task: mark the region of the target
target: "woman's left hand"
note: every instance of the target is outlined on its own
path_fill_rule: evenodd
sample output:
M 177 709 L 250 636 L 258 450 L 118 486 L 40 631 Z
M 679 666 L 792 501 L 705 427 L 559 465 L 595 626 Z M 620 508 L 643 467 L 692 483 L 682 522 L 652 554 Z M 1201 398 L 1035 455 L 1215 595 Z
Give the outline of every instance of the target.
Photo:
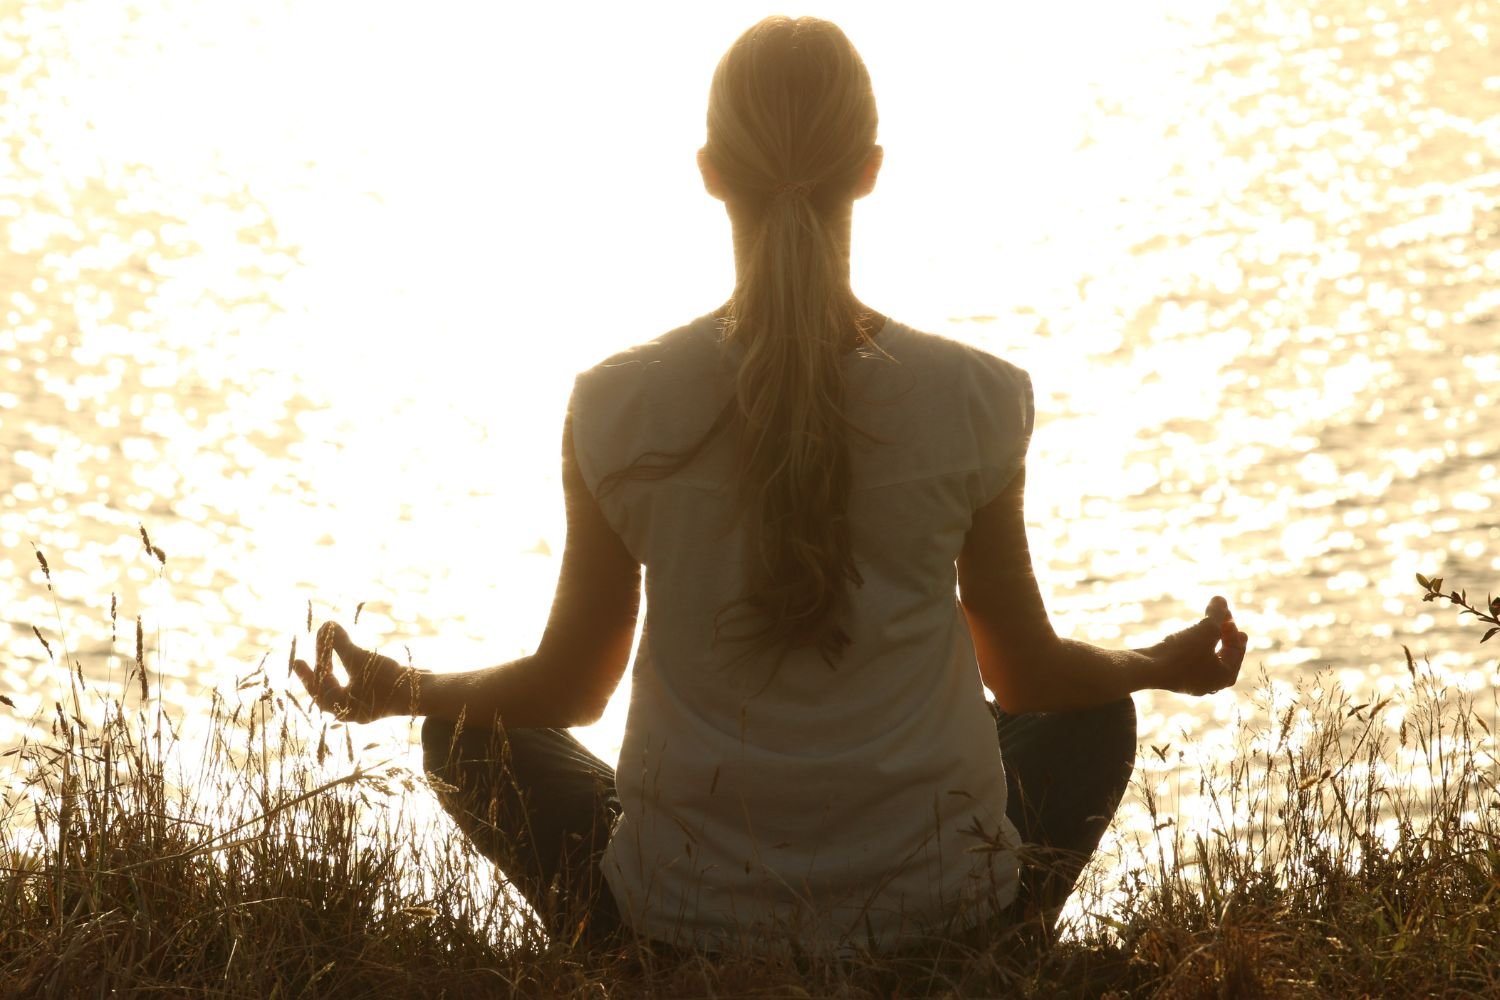
M 418 685 L 420 670 L 400 666 L 395 660 L 355 645 L 342 627 L 334 622 L 325 622 L 317 633 L 315 668 L 303 661 L 294 659 L 293 669 L 318 706 L 342 720 L 363 723 L 390 716 L 418 714 Z M 341 683 L 333 673 L 333 658 L 335 653 L 348 675 L 349 683 Z
M 1171 635 L 1143 652 L 1158 664 L 1152 687 L 1198 696 L 1210 694 L 1231 686 L 1236 682 L 1247 649 L 1248 635 L 1237 628 L 1226 599 L 1216 595 L 1210 601 L 1203 617 L 1198 623 Z

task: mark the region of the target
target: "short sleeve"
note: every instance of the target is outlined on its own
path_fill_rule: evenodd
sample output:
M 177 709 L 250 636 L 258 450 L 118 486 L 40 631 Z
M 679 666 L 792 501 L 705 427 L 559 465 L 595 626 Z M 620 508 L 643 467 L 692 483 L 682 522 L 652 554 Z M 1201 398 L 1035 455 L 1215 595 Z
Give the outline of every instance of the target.
M 1003 492 L 1023 465 L 1033 429 L 1035 416 L 1033 390 L 1030 376 L 1025 370 L 992 355 L 978 354 L 977 364 L 972 367 L 973 377 L 971 408 L 975 438 L 980 450 L 979 463 L 980 475 L 978 506 L 983 506 Z
M 595 413 L 594 400 L 589 379 L 591 372 L 586 372 L 576 376 L 569 400 L 567 413 L 571 429 L 574 454 L 588 490 L 597 498 L 599 484 L 604 474 L 600 471 L 599 453 L 600 443 L 596 429 L 598 425 Z
M 611 527 L 624 538 L 628 536 L 628 510 L 619 490 L 600 488 L 609 474 L 623 468 L 635 452 L 632 439 L 641 423 L 642 394 L 638 391 L 639 365 L 628 359 L 618 363 L 601 365 L 577 376 L 568 408 L 574 452 L 586 486 L 599 503 Z
M 585 485 L 598 502 L 609 524 L 638 558 L 646 552 L 651 541 L 651 524 L 660 508 L 661 484 L 650 477 L 616 476 L 643 460 L 675 455 L 693 447 L 723 407 L 728 390 L 719 368 L 719 348 L 710 316 L 633 347 L 609 357 L 576 377 L 569 403 L 574 452 Z M 692 477 L 679 473 L 672 478 L 680 484 Z

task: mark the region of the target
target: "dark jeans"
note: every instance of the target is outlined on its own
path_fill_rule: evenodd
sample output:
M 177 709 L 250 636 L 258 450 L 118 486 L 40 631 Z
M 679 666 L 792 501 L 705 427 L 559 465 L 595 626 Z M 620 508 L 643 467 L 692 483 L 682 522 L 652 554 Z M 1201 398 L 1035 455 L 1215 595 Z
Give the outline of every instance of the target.
M 425 768 L 453 790 L 439 790 L 442 804 L 481 853 L 497 865 L 538 914 L 549 933 L 566 940 L 602 945 L 621 933 L 620 915 L 600 872 L 600 859 L 619 809 L 612 770 L 563 729 L 503 729 L 427 719 L 422 730 Z M 1008 715 L 993 708 L 1009 787 L 1008 814 L 1024 841 L 1021 893 L 1015 913 L 1028 920 L 1042 918 L 1049 929 L 1117 808 L 1133 770 L 1136 747 L 1136 716 L 1133 702 L 1128 698 L 1097 708 L 1075 712 Z
M 563 729 L 511 729 L 427 718 L 422 729 L 425 769 L 447 787 L 438 791 L 442 805 L 483 856 L 495 863 L 537 914 L 551 936 L 572 942 L 604 944 L 622 930 L 618 911 L 600 870 L 600 859 L 619 811 L 613 770 Z
M 1111 821 L 1129 783 L 1136 756 L 1137 717 L 1133 700 L 1128 697 L 1094 708 L 1063 713 L 1006 714 L 992 705 L 1008 784 L 1007 815 L 1017 828 L 1023 843 L 1020 891 L 1014 913 L 1026 921 L 1041 918 L 1048 935 L 1083 869 Z

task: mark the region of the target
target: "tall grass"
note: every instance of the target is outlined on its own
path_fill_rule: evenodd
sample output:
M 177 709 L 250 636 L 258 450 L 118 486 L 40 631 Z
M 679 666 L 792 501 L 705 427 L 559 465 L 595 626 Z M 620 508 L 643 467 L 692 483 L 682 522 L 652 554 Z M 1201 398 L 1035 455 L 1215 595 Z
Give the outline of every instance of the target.
M 1258 721 L 1243 732 L 1238 753 L 1224 764 L 1204 766 L 1192 807 L 1164 815 L 1160 798 L 1147 788 L 1142 795 L 1154 834 L 1142 855 L 1157 862 L 1153 870 L 1131 869 L 1124 917 L 1110 921 L 1119 949 L 1153 972 L 1138 983 L 1152 995 L 1297 996 L 1367 996 L 1500 995 L 1500 810 L 1493 724 L 1497 706 L 1493 687 L 1480 697 L 1445 687 L 1414 663 L 1410 685 L 1370 704 L 1317 677 L 1287 697 L 1264 678 L 1257 693 Z
M 82 996 L 116 991 L 220 997 L 715 996 L 1335 996 L 1500 995 L 1500 795 L 1497 791 L 1494 688 L 1478 696 L 1443 687 L 1429 669 L 1408 658 L 1409 682 L 1376 702 L 1362 702 L 1320 677 L 1291 692 L 1264 679 L 1233 756 L 1188 779 L 1190 793 L 1164 795 L 1149 771 L 1138 781 L 1133 808 L 1148 821 L 1092 865 L 1061 943 L 1043 950 L 1027 935 L 938 943 L 906 953 L 832 959 L 664 956 L 634 945 L 595 955 L 550 940 L 431 802 L 427 779 L 407 766 L 410 751 L 387 740 L 357 747 L 353 732 L 307 711 L 261 665 L 229 695 L 214 695 L 202 726 L 174 716 L 152 691 L 139 627 L 134 664 L 118 690 L 91 687 L 77 658 L 48 644 L 63 695 L 40 720 L 44 734 L 4 751 L 0 771 L 0 996 Z

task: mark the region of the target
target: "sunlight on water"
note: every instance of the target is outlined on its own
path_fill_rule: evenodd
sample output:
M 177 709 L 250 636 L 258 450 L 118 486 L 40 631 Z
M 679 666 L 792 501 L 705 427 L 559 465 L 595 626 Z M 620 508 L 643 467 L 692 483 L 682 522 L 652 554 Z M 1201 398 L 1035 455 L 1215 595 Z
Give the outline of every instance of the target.
M 96 677 L 107 671 L 112 592 L 125 622 L 145 614 L 153 668 L 179 706 L 285 652 L 307 620 L 336 614 L 401 658 L 444 667 L 478 666 L 530 650 L 546 618 L 563 538 L 557 460 L 562 413 L 575 371 L 718 305 L 732 284 L 727 224 L 694 172 L 709 74 L 727 43 L 765 11 L 740 3 L 554 9 L 369 3 L 221 5 L 194 0 L 56 0 L 0 7 L 0 121 L 11 150 L 0 176 L 0 687 L 27 710 L 50 703 L 57 676 L 31 629 L 58 636 Z M 1491 2 L 1276 4 L 1160 0 L 1147 6 L 1073 2 L 1027 9 L 941 3 L 921 18 L 874 4 L 825 4 L 867 57 L 881 103 L 885 173 L 856 218 L 855 284 L 865 299 L 902 320 L 1004 353 L 1033 372 L 1039 409 L 1028 514 L 1039 573 L 1061 632 L 1109 644 L 1145 643 L 1194 619 L 1210 592 L 1226 593 L 1254 638 L 1250 659 L 1285 677 L 1328 664 L 1351 680 L 1398 680 L 1404 641 L 1456 677 L 1495 675 L 1447 609 L 1422 606 L 1413 573 L 1443 574 L 1480 592 L 1500 576 L 1496 318 L 1500 311 L 1500 7 Z M 1142 696 L 1143 737 L 1159 742 L 1224 734 L 1241 701 Z M 619 700 L 586 738 L 609 757 L 624 717 Z M 141 522 L 167 555 L 164 566 L 142 554 Z M 55 610 L 30 544 L 51 559 Z

